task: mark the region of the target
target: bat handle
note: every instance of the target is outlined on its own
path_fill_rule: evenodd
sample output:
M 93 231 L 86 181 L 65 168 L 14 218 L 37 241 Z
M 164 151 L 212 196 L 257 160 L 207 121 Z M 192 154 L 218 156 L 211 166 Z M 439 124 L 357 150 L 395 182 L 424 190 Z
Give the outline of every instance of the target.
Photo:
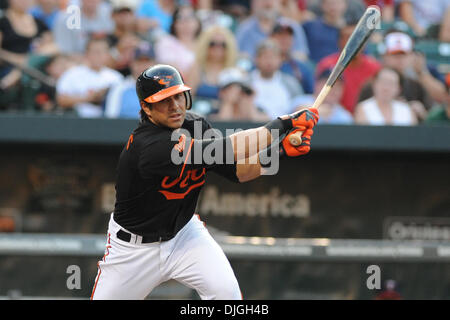
M 302 143 L 302 139 L 301 137 L 303 133 L 303 132 L 299 131 L 301 132 L 297 132 L 290 134 L 288 138 L 291 145 L 296 147 L 300 145 Z
M 322 103 L 330 91 L 332 86 L 328 84 L 326 84 L 321 90 L 312 107 L 315 108 L 319 108 L 319 107 Z M 303 133 L 302 131 L 298 131 L 294 133 L 293 133 L 288 136 L 289 141 L 292 146 L 297 147 L 302 143 L 302 138 L 301 138 Z

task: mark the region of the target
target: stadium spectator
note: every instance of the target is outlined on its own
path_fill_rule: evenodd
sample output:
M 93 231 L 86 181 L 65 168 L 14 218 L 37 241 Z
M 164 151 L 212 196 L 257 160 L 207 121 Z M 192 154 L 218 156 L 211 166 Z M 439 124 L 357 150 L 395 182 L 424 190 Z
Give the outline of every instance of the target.
M 114 29 L 108 36 L 109 41 L 111 46 L 115 46 L 119 41 L 120 37 L 126 34 L 131 33 L 137 33 L 137 26 L 135 14 L 135 5 L 133 0 L 114 0 L 111 2 L 112 6 L 112 13 L 111 17 L 114 22 Z
M 280 19 L 275 26 L 272 34 L 272 38 L 280 48 L 283 62 L 280 68 L 280 70 L 296 78 L 305 93 L 312 94 L 314 87 L 314 78 L 313 71 L 309 64 L 294 57 L 292 52 L 294 37 L 294 28 L 289 20 L 285 19 Z
M 1 108 L 6 108 L 9 103 L 16 98 L 17 90 L 16 86 L 22 74 L 19 69 L 12 67 L 12 65 L 26 65 L 28 59 L 31 54 L 36 54 L 49 55 L 57 52 L 57 48 L 54 43 L 51 33 L 44 22 L 28 13 L 31 5 L 31 1 L 9 0 L 9 7 L 5 10 L 3 15 L 0 19 L 0 46 L 1 50 L 0 69 L 0 100 Z
M 247 58 L 252 60 L 255 56 L 256 51 L 260 43 L 270 36 L 278 18 L 280 17 L 280 0 L 251 0 L 252 15 L 249 18 L 242 22 L 238 27 L 236 31 L 236 37 L 240 51 Z M 299 25 L 294 23 L 294 36 L 293 55 L 299 59 L 307 59 L 309 52 L 308 47 L 303 29 Z
M 281 16 L 291 19 L 296 22 L 301 22 L 304 17 L 303 13 L 306 8 L 306 3 L 304 0 L 300 1 L 296 0 L 280 0 L 280 12 Z
M 73 16 L 78 13 L 60 11 L 56 18 L 53 30 L 55 40 L 61 51 L 68 54 L 72 54 L 80 59 L 83 54 L 87 43 L 92 36 L 106 35 L 112 33 L 114 29 L 114 23 L 111 17 L 112 13 L 110 3 L 100 0 L 80 0 L 80 15 L 79 20 Z
M 220 95 L 220 104 L 218 112 L 214 114 L 209 114 L 208 119 L 215 121 L 245 121 L 264 122 L 270 120 L 270 117 L 265 113 L 257 108 L 255 104 L 255 94 L 249 81 L 248 74 L 237 68 L 229 68 L 222 71 L 219 77 Z
M 386 33 L 384 41 L 385 51 L 382 57 L 382 64 L 387 67 L 397 70 L 402 76 L 402 96 L 410 103 L 420 120 L 425 119 L 427 110 L 430 110 L 434 103 L 433 98 L 440 102 L 444 100 L 445 89 L 444 84 L 434 77 L 431 73 L 439 73 L 426 64 L 424 59 L 414 59 L 418 56 L 413 52 L 413 40 L 409 35 L 403 32 L 393 30 Z M 372 95 L 370 84 L 362 88 L 359 100 L 366 99 Z
M 30 81 L 28 86 L 24 82 L 23 80 L 21 92 L 21 103 L 28 108 L 30 107 L 34 110 L 38 110 L 44 112 L 55 112 L 59 110 L 56 101 L 56 88 L 46 83 L 41 82 L 37 84 L 37 81 Z M 55 84 L 64 73 L 68 69 L 73 66 L 72 61 L 69 56 L 62 54 L 56 54 L 45 58 L 44 57 L 42 65 L 38 65 L 38 70 L 42 70 L 44 74 L 48 75 L 53 81 Z
M 302 88 L 294 77 L 284 73 L 279 70 L 282 62 L 281 52 L 276 43 L 271 40 L 265 40 L 257 49 L 255 61 L 256 69 L 250 72 L 250 79 L 252 87 L 256 92 L 255 101 L 256 105 L 260 108 L 272 118 L 276 118 L 280 114 L 286 114 L 292 112 L 291 107 L 292 99 L 303 93 Z
M 174 12 L 170 29 L 170 33 L 161 37 L 156 41 L 155 46 L 156 59 L 158 63 L 162 63 L 172 65 L 178 69 L 189 84 L 190 82 L 187 77 L 188 73 L 194 65 L 195 61 L 195 52 L 196 40 L 201 31 L 201 24 L 195 13 L 194 9 L 188 5 L 183 5 L 176 8 Z
M 425 122 L 429 124 L 443 124 L 450 125 L 450 85 L 447 90 L 447 94 L 446 101 L 442 104 L 440 106 L 436 106 L 432 108 L 428 114 Z
M 450 25 L 450 1 L 446 0 L 430 0 L 426 1 L 420 0 L 399 0 L 399 18 L 406 22 L 418 37 L 422 37 L 426 36 L 435 38 L 448 43 L 450 40 L 450 34 L 448 29 Z
M 169 34 L 171 26 L 173 22 L 173 15 L 175 11 L 177 5 L 177 1 L 173 0 L 141 0 L 137 9 L 136 14 L 138 18 L 139 32 L 142 33 L 150 33 L 154 31 L 159 29 Z
M 218 3 L 219 7 L 223 9 L 225 13 L 230 15 L 237 25 L 243 21 L 249 16 L 250 8 L 250 1 L 246 0 L 219 0 Z
M 348 24 L 353 24 L 358 21 L 363 14 L 366 8 L 366 6 L 362 0 L 346 0 L 346 8 L 344 16 L 345 22 Z M 322 0 L 306 0 L 308 5 L 308 10 L 312 12 L 315 17 L 319 18 L 323 17 L 323 12 L 321 4 Z
M 109 88 L 123 79 L 122 75 L 118 72 L 105 66 L 110 58 L 108 42 L 106 38 L 94 38 L 90 39 L 86 46 L 85 60 L 84 64 L 75 66 L 66 71 L 61 77 L 57 83 L 56 92 L 58 105 L 67 110 L 75 110 L 78 115 L 82 117 L 100 117 L 103 113 L 102 105 L 106 94 Z
M 338 43 L 339 37 L 339 29 L 346 25 L 346 21 L 344 17 L 347 8 L 347 4 L 346 0 L 321 0 L 321 4 L 322 16 L 317 18 L 314 20 L 304 23 L 303 26 L 307 40 L 310 53 L 309 58 L 316 63 L 326 56 L 339 51 Z
M 383 67 L 376 75 L 373 82 L 373 97 L 360 102 L 356 107 L 355 112 L 355 122 L 358 124 L 381 125 L 415 125 L 418 121 L 415 114 L 407 103 L 399 100 L 399 96 L 401 92 L 401 81 L 402 77 L 400 73 L 393 68 Z
M 219 74 L 225 69 L 235 66 L 238 54 L 237 45 L 233 34 L 226 28 L 217 25 L 208 28 L 201 33 L 198 40 L 196 51 L 196 62 L 192 71 L 189 72 L 191 81 L 192 92 L 197 98 L 214 99 L 218 99 L 219 85 L 218 86 Z
M 338 79 L 320 106 L 320 115 L 319 124 L 331 124 L 348 125 L 354 122 L 352 114 L 340 104 L 340 102 L 344 89 L 345 83 L 342 75 Z M 322 70 L 317 76 L 313 95 L 303 95 L 293 100 L 293 110 L 297 109 L 304 108 L 304 106 L 312 106 L 328 79 L 332 71 L 332 68 Z
M 136 80 L 143 71 L 155 63 L 155 54 L 153 49 L 148 42 L 143 42 L 135 49 L 131 65 L 130 63 L 131 74 L 115 85 L 110 89 L 106 98 L 105 107 L 105 116 L 111 118 L 139 118 L 139 112 L 141 108 L 139 102 L 138 98 L 136 95 Z
M 122 75 L 127 76 L 130 74 L 130 63 L 133 58 L 135 50 L 140 40 L 137 34 L 137 26 L 134 13 L 135 7 L 133 1 L 135 0 L 114 0 L 112 3 L 112 18 L 114 21 L 115 27 L 113 32 L 107 36 L 111 47 L 112 60 L 111 67 L 121 73 Z
M 364 84 L 372 78 L 375 74 L 381 68 L 381 64 L 374 58 L 365 54 L 361 49 L 356 56 L 352 60 L 344 71 L 344 85 L 341 103 L 346 109 L 353 113 L 355 107 L 361 90 Z M 325 69 L 332 68 L 338 61 L 340 53 L 338 52 L 321 59 L 316 68 L 317 72 L 321 72 Z M 342 50 L 357 25 L 348 25 L 340 29 L 339 36 L 339 46 Z

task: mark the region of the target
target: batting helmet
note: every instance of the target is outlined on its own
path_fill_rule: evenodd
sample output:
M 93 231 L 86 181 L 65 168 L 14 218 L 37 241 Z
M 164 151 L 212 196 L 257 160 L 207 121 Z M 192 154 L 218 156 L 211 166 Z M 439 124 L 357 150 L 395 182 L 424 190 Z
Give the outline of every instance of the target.
M 158 64 L 146 69 L 138 78 L 136 82 L 136 89 L 137 95 L 140 101 L 144 101 L 148 103 L 154 103 L 162 100 L 170 96 L 183 92 L 186 99 L 186 108 L 190 109 L 192 105 L 191 88 L 185 85 L 182 77 L 178 70 L 169 65 Z

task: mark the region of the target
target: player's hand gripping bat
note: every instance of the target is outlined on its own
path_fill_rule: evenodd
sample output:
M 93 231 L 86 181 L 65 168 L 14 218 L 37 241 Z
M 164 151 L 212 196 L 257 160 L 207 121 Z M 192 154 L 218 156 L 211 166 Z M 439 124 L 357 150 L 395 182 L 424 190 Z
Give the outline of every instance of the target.
M 324 86 L 321 90 L 312 107 L 317 109 L 320 106 L 336 81 L 350 62 L 359 51 L 368 39 L 379 23 L 381 15 L 380 10 L 378 6 L 373 5 L 368 7 L 363 15 L 360 19 L 356 27 L 342 51 L 338 60 Z M 297 132 L 289 135 L 289 143 L 294 146 L 299 146 L 303 140 L 301 138 L 302 132 Z

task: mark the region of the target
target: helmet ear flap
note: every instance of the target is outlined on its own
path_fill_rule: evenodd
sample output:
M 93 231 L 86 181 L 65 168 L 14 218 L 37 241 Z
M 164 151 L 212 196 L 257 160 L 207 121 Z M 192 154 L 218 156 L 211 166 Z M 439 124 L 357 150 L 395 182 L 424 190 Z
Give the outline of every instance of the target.
M 191 109 L 192 105 L 192 97 L 190 91 L 191 90 L 186 90 L 188 91 L 184 91 L 184 95 L 186 100 L 186 108 L 187 110 Z

